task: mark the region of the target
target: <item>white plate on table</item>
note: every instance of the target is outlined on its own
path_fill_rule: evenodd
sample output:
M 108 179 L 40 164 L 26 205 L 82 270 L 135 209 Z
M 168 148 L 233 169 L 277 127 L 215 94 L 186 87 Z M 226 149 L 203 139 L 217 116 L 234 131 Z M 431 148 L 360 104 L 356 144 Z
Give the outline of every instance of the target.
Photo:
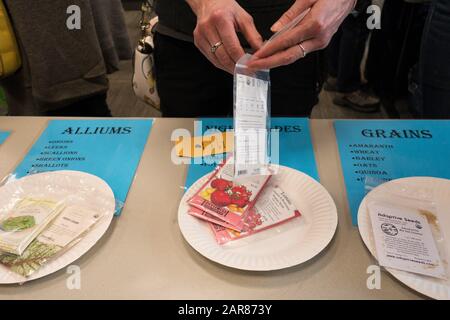
M 0 207 L 8 206 L 11 199 L 19 197 L 29 194 L 34 195 L 46 196 L 54 200 L 70 199 L 68 204 L 73 204 L 83 206 L 87 206 L 91 209 L 100 209 L 105 215 L 89 232 L 83 239 L 67 251 L 44 266 L 29 277 L 25 278 L 9 270 L 0 263 L 0 284 L 13 284 L 38 279 L 53 273 L 69 265 L 82 256 L 94 246 L 107 230 L 113 218 L 115 207 L 115 200 L 113 192 L 107 183 L 101 179 L 93 175 L 82 172 L 74 171 L 57 171 L 30 175 L 18 180 L 12 181 L 6 184 L 0 188 Z M 51 189 L 47 188 L 51 185 Z
M 450 190 L 450 180 L 426 177 L 410 177 L 391 181 L 380 186 L 371 191 L 374 193 L 384 191 L 396 184 L 400 183 L 405 186 L 411 186 L 425 188 L 433 191 L 436 199 L 439 223 L 443 234 L 446 240 L 447 257 L 450 257 Z M 429 297 L 436 299 L 450 299 L 450 280 L 442 280 L 390 268 L 385 269 L 404 284 L 413 289 Z M 367 199 L 368 195 L 362 202 L 359 208 L 358 217 L 358 225 L 361 236 L 365 244 L 373 256 L 377 259 L 375 245 L 370 218 L 367 208 Z
M 222 265 L 233 268 L 252 271 L 266 271 L 283 269 L 298 265 L 311 259 L 325 249 L 332 239 L 336 231 L 338 220 L 337 211 L 334 201 L 326 190 L 317 181 L 303 173 L 287 167 L 280 166 L 278 174 L 273 176 L 268 183 L 279 185 L 288 195 L 303 216 L 286 223 L 287 228 L 282 232 L 276 233 L 267 230 L 243 239 L 239 239 L 223 245 L 218 245 L 208 224 L 188 214 L 189 207 L 187 202 L 208 179 L 210 174 L 206 175 L 194 183 L 190 189 L 184 195 L 179 206 L 178 219 L 180 229 L 185 239 L 194 249 L 207 258 Z

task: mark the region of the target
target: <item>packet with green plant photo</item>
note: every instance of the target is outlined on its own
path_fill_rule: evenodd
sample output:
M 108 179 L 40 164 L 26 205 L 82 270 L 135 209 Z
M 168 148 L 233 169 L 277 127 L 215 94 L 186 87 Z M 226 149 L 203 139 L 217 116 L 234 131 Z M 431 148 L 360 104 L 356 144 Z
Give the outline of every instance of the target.
M 80 241 L 106 214 L 86 207 L 76 206 L 67 206 L 27 248 L 21 255 L 16 255 L 8 253 L 0 254 L 0 263 L 7 267 L 13 272 L 25 277 L 30 276 L 51 260 L 61 255 Z
M 25 197 L 21 199 L 16 199 L 11 208 L 9 207 L 0 208 L 0 252 L 12 254 L 21 255 L 28 246 L 64 208 L 64 203 L 44 198 Z

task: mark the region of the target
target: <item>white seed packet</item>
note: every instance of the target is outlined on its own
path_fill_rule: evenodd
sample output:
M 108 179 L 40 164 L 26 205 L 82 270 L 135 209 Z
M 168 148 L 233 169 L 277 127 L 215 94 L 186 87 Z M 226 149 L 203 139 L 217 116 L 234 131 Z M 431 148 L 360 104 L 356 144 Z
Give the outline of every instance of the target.
M 12 209 L 2 208 L 0 215 L 0 251 L 12 254 L 21 255 L 28 246 L 57 215 L 64 209 L 64 205 L 51 200 L 45 199 L 24 198 L 15 204 Z
M 30 245 L 23 252 L 20 256 L 6 253 L 0 253 L 0 263 L 13 272 L 26 278 L 30 276 L 51 260 L 65 252 L 79 242 L 96 224 L 105 215 L 104 212 L 92 210 L 88 208 L 77 206 L 69 206 L 64 209 Z
M 270 74 L 269 70 L 251 71 L 246 67 L 247 62 L 251 59 L 251 55 L 247 54 L 237 62 L 234 77 L 234 162 L 235 160 L 234 173 L 235 177 L 259 175 L 265 175 L 270 174 L 267 168 L 269 164 L 270 139 Z
M 373 232 L 379 264 L 382 266 L 442 279 L 447 279 L 446 271 L 441 258 L 429 223 L 426 216 L 419 210 L 402 206 L 395 206 L 394 204 L 378 202 L 373 202 L 368 204 L 369 213 L 372 225 Z

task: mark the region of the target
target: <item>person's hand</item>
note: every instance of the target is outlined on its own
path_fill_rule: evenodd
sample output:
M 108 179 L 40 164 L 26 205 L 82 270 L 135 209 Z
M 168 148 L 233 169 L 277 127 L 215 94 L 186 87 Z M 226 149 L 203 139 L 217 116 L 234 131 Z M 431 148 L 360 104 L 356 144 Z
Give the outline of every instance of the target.
M 187 0 L 197 17 L 197 25 L 194 31 L 194 41 L 196 46 L 215 66 L 228 72 L 233 73 L 237 61 L 244 55 L 244 51 L 238 39 L 237 32 L 241 32 L 253 49 L 258 50 L 262 44 L 262 38 L 258 32 L 254 24 L 253 19 L 235 0 Z
M 254 54 L 253 58 L 248 65 L 250 69 L 267 69 L 290 64 L 301 58 L 304 58 L 307 54 L 327 47 L 332 37 L 336 32 L 343 21 L 354 7 L 356 0 L 297 0 L 287 12 L 272 26 L 271 30 L 274 32 L 281 30 L 284 26 L 309 8 L 312 9 L 297 26 L 281 35 L 270 42 Z

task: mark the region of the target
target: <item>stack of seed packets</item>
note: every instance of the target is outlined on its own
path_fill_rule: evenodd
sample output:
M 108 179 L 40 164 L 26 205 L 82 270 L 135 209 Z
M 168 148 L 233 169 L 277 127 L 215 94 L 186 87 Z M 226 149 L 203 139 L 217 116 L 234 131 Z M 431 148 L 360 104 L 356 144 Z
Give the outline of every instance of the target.
M 189 207 L 188 214 L 208 223 L 216 240 L 220 244 L 224 244 L 230 241 L 242 238 L 274 227 L 301 216 L 300 212 L 296 209 L 292 202 L 280 186 L 270 184 L 271 175 L 261 175 L 235 179 L 234 172 L 233 158 L 231 156 L 213 172 L 207 182 L 201 186 L 194 196 L 188 200 Z
M 0 252 L 21 255 L 28 246 L 64 208 L 63 204 L 48 199 L 24 198 L 16 202 L 13 208 L 2 208 L 0 211 Z
M 77 206 L 68 206 L 58 210 L 56 218 L 46 225 L 45 229 L 41 233 L 37 233 L 35 238 L 31 239 L 23 250 L 19 251 L 14 251 L 0 252 L 0 263 L 13 272 L 25 277 L 29 277 L 52 259 L 61 254 L 81 240 L 84 235 L 102 218 L 103 213 L 89 208 Z M 17 237 L 26 230 L 16 224 L 13 234 Z M 34 229 L 30 223 L 23 227 L 29 229 Z M 23 219 L 28 216 L 19 216 L 13 219 Z
M 104 210 L 92 209 L 88 207 L 75 205 L 70 203 L 64 199 L 56 200 L 51 196 L 43 197 L 25 195 L 21 198 L 18 191 L 16 197 L 10 200 L 10 204 L 0 207 L 0 264 L 12 272 L 27 278 L 36 272 L 52 259 L 63 253 L 81 240 L 106 213 Z

